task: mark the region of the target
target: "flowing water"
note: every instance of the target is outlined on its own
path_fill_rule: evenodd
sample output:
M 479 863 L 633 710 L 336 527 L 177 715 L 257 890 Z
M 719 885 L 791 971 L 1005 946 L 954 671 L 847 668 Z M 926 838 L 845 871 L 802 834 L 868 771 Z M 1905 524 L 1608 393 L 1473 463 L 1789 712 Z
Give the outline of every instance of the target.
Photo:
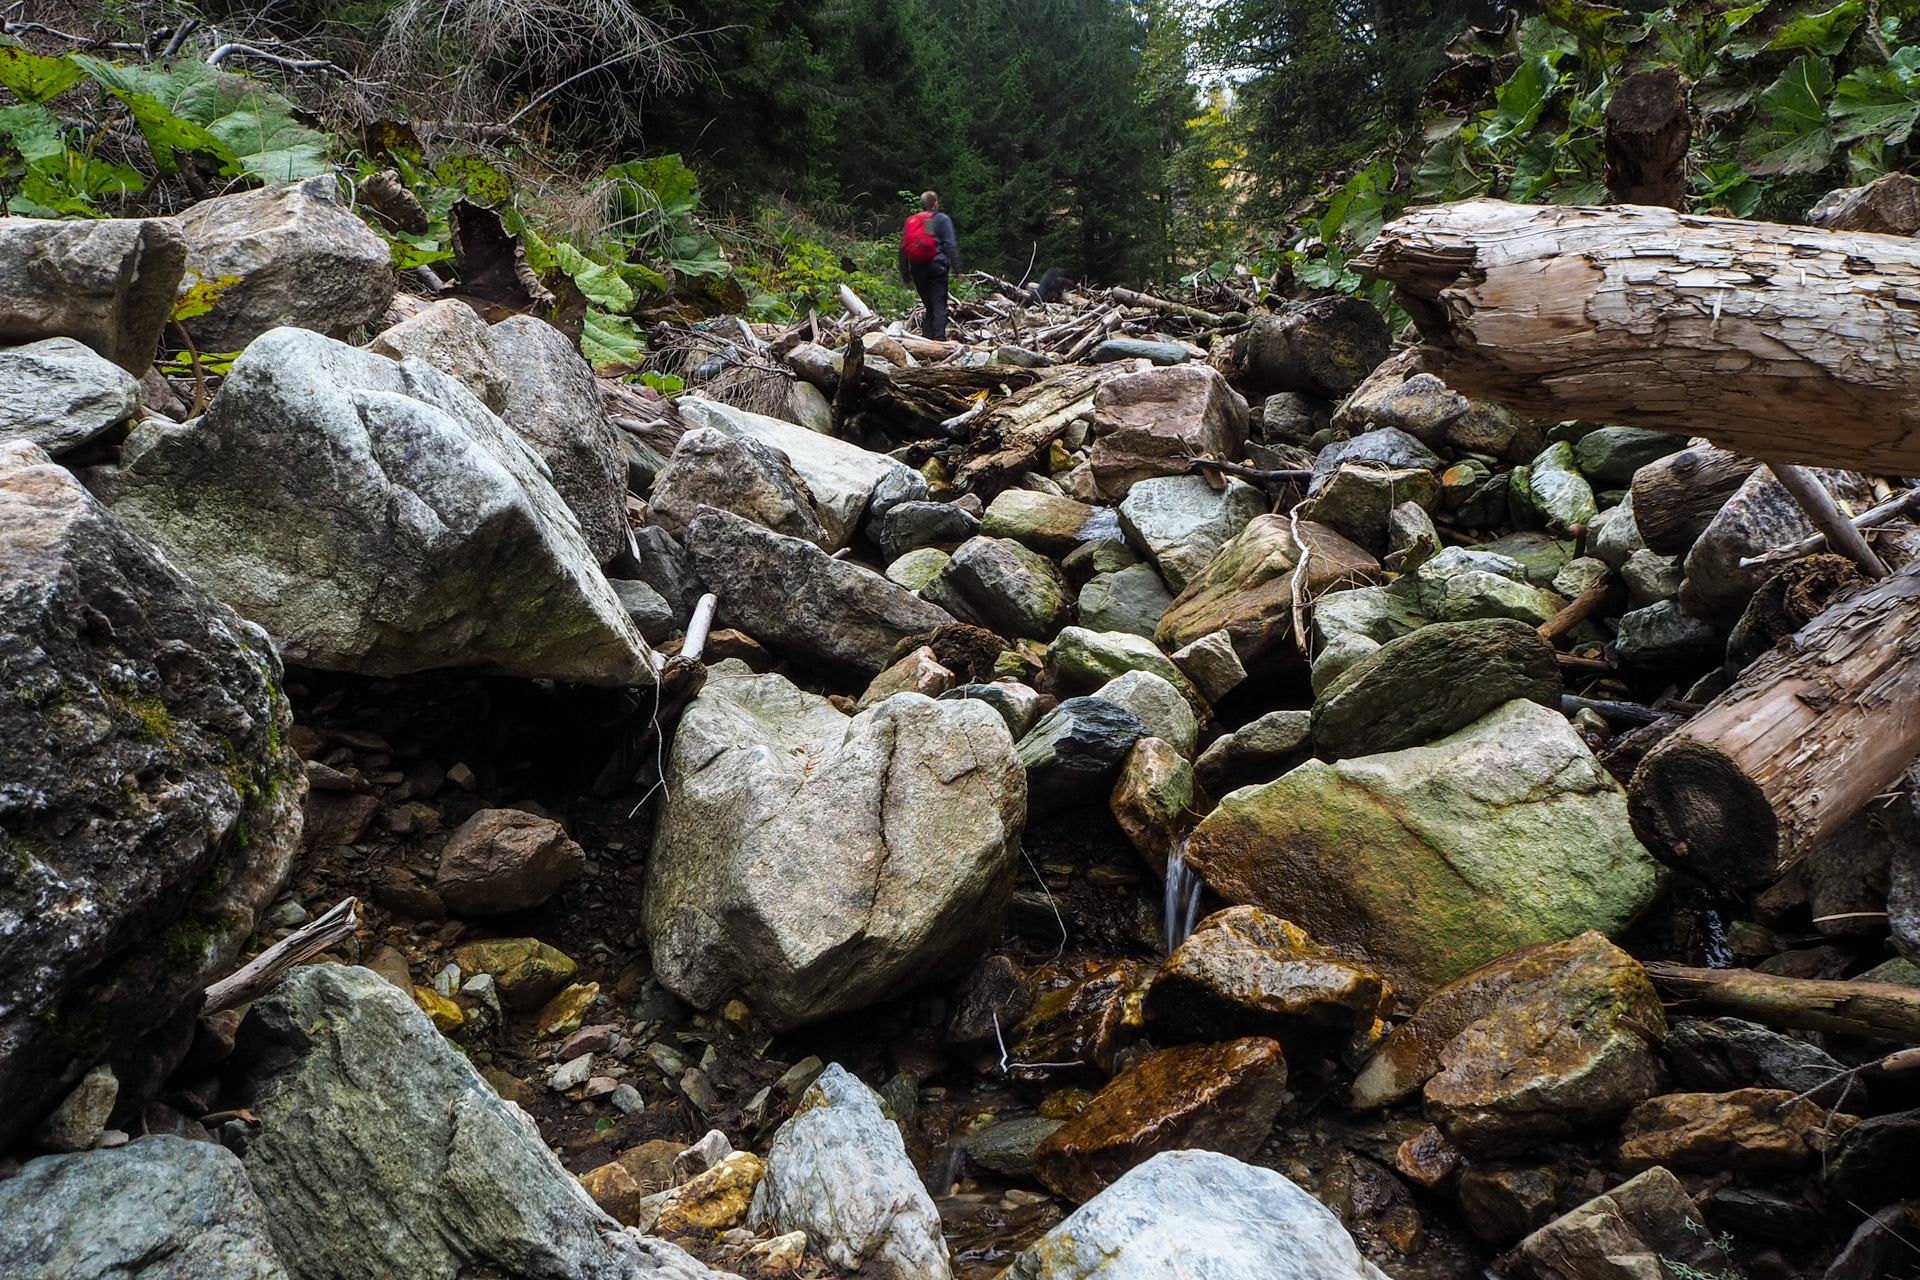
M 1164 927 L 1167 949 L 1170 954 L 1190 934 L 1197 923 L 1204 884 L 1199 875 L 1188 866 L 1185 859 L 1186 841 L 1182 839 L 1175 842 L 1168 856 L 1165 886 Z

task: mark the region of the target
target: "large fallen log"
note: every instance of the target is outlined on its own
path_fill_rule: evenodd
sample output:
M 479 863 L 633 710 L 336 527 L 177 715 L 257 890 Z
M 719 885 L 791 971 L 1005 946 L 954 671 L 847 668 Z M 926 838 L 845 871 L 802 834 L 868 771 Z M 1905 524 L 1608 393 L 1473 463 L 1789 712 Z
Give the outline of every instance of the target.
M 1920 1045 L 1920 988 L 1871 982 L 1794 979 L 1743 969 L 1701 969 L 1655 961 L 1644 966 L 1658 988 L 1687 1008 L 1733 1016 L 1775 1027 L 1835 1032 Z
M 1920 569 L 1909 568 L 1867 589 L 1844 596 L 1786 641 L 1753 662 L 1726 691 L 1649 753 L 1633 777 L 1628 806 L 1635 833 L 1657 856 L 1713 885 L 1731 889 L 1771 884 L 1805 853 L 1895 783 L 1920 754 Z
M 1491 200 L 1472 200 L 1414 210 L 1385 228 L 1353 268 L 1389 282 L 1424 336 L 1423 363 L 1455 389 L 1546 420 L 1591 419 L 1703 435 L 1753 458 L 1904 474 L 1920 472 L 1920 243 L 1907 238 L 1693 216 L 1647 207 L 1518 206 Z
M 1091 415 L 1094 395 L 1103 382 L 1125 370 L 1123 365 L 1064 368 L 998 402 L 981 422 L 954 476 L 954 485 L 959 491 L 977 493 L 986 502 L 1033 465 L 1052 441 L 1063 433 L 1074 419 Z

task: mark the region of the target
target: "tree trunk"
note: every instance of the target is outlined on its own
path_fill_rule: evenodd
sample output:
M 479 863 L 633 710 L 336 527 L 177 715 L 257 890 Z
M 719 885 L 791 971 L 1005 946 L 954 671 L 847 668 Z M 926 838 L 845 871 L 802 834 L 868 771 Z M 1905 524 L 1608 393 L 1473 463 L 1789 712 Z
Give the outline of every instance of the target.
M 987 502 L 1033 464 L 1075 418 L 1091 415 L 1094 395 L 1104 382 L 1124 370 L 1122 365 L 1065 368 L 1001 401 L 975 429 L 973 441 L 954 475 L 954 487 L 963 492 L 974 492 Z
M 1833 1032 L 1920 1045 L 1920 988 L 1882 983 L 1785 978 L 1749 970 L 1700 969 L 1656 961 L 1645 966 L 1657 986 L 1669 996 L 1703 1011 L 1738 1017 L 1773 1027 Z
M 1632 73 L 1617 85 L 1605 110 L 1605 176 L 1612 203 L 1658 206 L 1679 210 L 1687 208 L 1687 185 L 1684 165 L 1692 132 L 1685 83 L 1669 68 Z
M 1715 886 L 1740 890 L 1772 883 L 1806 852 L 1897 781 L 1920 753 L 1920 572 L 1904 571 L 1832 605 L 1789 640 L 1752 663 L 1729 689 L 1645 756 L 1630 787 L 1630 815 L 1636 835 L 1657 856 Z
M 1920 243 L 1905 238 L 1691 216 L 1645 207 L 1518 206 L 1487 199 L 1418 209 L 1385 228 L 1354 269 L 1389 281 L 1424 335 L 1423 364 L 1463 394 L 1494 400 L 1535 418 L 1600 420 L 1698 434 L 1761 459 L 1920 475 L 1920 297 Z
M 1741 488 L 1758 464 L 1755 460 L 1709 444 L 1700 444 L 1642 466 L 1633 477 L 1631 489 L 1634 521 L 1643 543 L 1657 555 L 1684 556 L 1729 498 Z

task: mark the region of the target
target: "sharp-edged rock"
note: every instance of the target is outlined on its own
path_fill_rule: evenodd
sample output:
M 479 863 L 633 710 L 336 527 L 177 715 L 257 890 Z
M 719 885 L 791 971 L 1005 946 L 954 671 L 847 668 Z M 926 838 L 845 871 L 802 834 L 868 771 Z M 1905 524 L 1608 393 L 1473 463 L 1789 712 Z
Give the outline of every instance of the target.
M 8 217 L 0 225 L 0 329 L 0 342 L 15 344 L 60 337 L 76 339 L 137 377 L 149 368 L 164 326 L 168 323 L 187 262 L 188 245 L 175 218 L 46 220 Z

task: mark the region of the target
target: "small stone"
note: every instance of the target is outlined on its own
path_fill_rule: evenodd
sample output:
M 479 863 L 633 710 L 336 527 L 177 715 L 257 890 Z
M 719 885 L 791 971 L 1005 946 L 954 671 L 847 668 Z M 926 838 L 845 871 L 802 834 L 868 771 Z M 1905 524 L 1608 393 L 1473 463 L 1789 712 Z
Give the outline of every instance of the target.
M 954 673 L 939 663 L 931 646 L 921 646 L 873 678 L 856 703 L 858 709 L 863 710 L 897 693 L 910 692 L 936 698 L 948 690 L 954 682 Z
M 931 546 L 953 546 L 966 541 L 980 531 L 980 521 L 967 511 L 950 503 L 926 501 L 907 501 L 891 506 L 880 518 L 868 522 L 867 535 L 890 562 L 915 549 Z
M 539 1007 L 565 987 L 576 970 L 575 962 L 557 950 L 530 937 L 492 940 L 461 945 L 454 950 L 454 958 L 465 972 L 491 974 L 497 982 L 501 999 L 510 1008 L 518 1010 Z
M 586 855 L 557 822 L 516 809 L 484 809 L 473 815 L 451 834 L 442 852 L 433 888 L 452 910 L 467 915 L 489 915 L 528 909 L 545 903 L 558 889 L 582 875 Z
M 1451 1145 L 1436 1127 L 1429 1125 L 1418 1134 L 1400 1144 L 1395 1154 L 1395 1168 L 1403 1176 L 1430 1190 L 1443 1182 L 1459 1167 L 1462 1158 L 1458 1150 Z
M 432 987 L 415 985 L 412 989 L 413 1003 L 431 1018 L 435 1027 L 444 1034 L 450 1034 L 460 1029 L 466 1021 L 466 1015 L 458 1004 Z
M 35 1132 L 35 1140 L 46 1150 L 58 1153 L 68 1153 L 89 1150 L 99 1140 L 117 1099 L 119 1083 L 110 1066 L 102 1063 L 88 1071 Z
M 382 946 L 363 964 L 403 991 L 411 994 L 413 987 L 409 964 L 404 954 L 392 946 Z
M 774 1086 L 785 1096 L 791 1099 L 798 1099 L 825 1069 L 826 1065 L 818 1056 L 810 1055 L 791 1067 L 779 1077 Z
M 1569 561 L 1556 572 L 1551 583 L 1552 589 L 1569 599 L 1576 598 L 1593 586 L 1605 579 L 1612 570 L 1605 562 L 1589 556 L 1582 556 Z
M 1389 513 L 1387 535 L 1386 555 L 1382 558 L 1382 568 L 1394 572 L 1408 572 L 1439 554 L 1443 548 L 1437 529 L 1426 509 L 1417 503 L 1409 501 L 1400 503 Z
M 624 1115 L 629 1115 L 644 1108 L 644 1100 L 638 1090 L 628 1083 L 619 1083 L 608 1097 L 609 1104 Z
M 1185 827 L 1185 816 L 1193 801 L 1194 770 L 1176 747 L 1157 737 L 1143 737 L 1133 744 L 1108 803 L 1117 822 L 1145 861 L 1164 876 L 1166 861 Z
M 1462 1214 L 1470 1230 L 1488 1242 L 1502 1247 L 1544 1226 L 1551 1219 L 1560 1189 L 1560 1177 L 1552 1167 L 1493 1163 L 1471 1165 L 1461 1171 L 1455 1187 Z
M 672 1168 L 672 1180 L 677 1185 L 706 1172 L 735 1152 L 724 1131 L 710 1130 L 697 1141 L 679 1152 L 674 1158 Z
M 654 1139 L 627 1150 L 619 1156 L 619 1160 L 649 1194 L 669 1187 L 674 1183 L 672 1169 L 675 1160 L 684 1149 L 684 1144 L 666 1139 Z
M 1574 462 L 1580 472 L 1597 487 L 1606 489 L 1627 488 L 1640 467 L 1685 449 L 1689 443 L 1686 436 L 1622 426 L 1610 426 L 1586 433 L 1572 450 Z
M 470 767 L 463 762 L 458 762 L 446 771 L 446 780 L 462 790 L 469 791 L 475 790 L 478 784 L 477 779 Z
M 683 1093 L 702 1114 L 709 1114 L 715 1110 L 719 1103 L 718 1095 L 705 1073 L 697 1068 L 690 1068 L 682 1076 L 679 1083 Z
M 805 1260 L 807 1237 L 805 1231 L 795 1231 L 783 1234 L 753 1245 L 749 1250 L 750 1255 L 757 1257 L 763 1272 L 775 1274 L 800 1270 Z
M 600 1208 L 623 1225 L 635 1225 L 640 1219 L 640 1202 L 649 1194 L 624 1164 L 615 1160 L 579 1175 L 579 1181 Z
M 1262 781 L 1270 780 L 1274 766 L 1307 748 L 1310 741 L 1311 712 L 1295 710 L 1278 710 L 1264 715 L 1212 743 L 1194 764 L 1196 778 L 1215 795 L 1224 795 L 1229 789 L 1228 780 L 1255 774 L 1264 774 Z
M 591 1075 L 593 1054 L 583 1054 L 554 1069 L 548 1078 L 549 1088 L 556 1092 L 564 1092 L 583 1085 Z
M 561 1059 L 570 1059 L 581 1053 L 604 1053 L 611 1047 L 614 1036 L 619 1028 L 614 1024 L 598 1024 L 591 1026 L 583 1027 L 568 1037 L 556 1052 Z
M 1660 1164 L 1674 1170 L 1716 1173 L 1725 1170 L 1758 1176 L 1789 1174 L 1797 1170 L 1859 1122 L 1858 1117 L 1830 1112 L 1813 1102 L 1779 1090 L 1745 1089 L 1723 1094 L 1687 1093 L 1655 1096 L 1631 1110 L 1622 1125 L 1618 1161 L 1621 1168 L 1635 1173 Z
M 1243 683 L 1248 675 L 1234 648 L 1229 633 L 1221 629 L 1202 637 L 1171 653 L 1171 660 L 1189 679 L 1209 703 L 1216 703 Z
M 976 683 L 949 690 L 937 696 L 944 699 L 973 698 L 986 702 L 1001 714 L 1016 741 L 1027 733 L 1039 718 L 1043 704 L 1042 695 L 1026 684 L 1011 680 L 1001 680 L 988 683 Z
M 885 570 L 886 579 L 909 591 L 918 592 L 937 576 L 951 559 L 947 552 L 931 547 L 921 547 L 909 551 L 892 561 Z
M 1523 1239 L 1513 1252 L 1514 1261 L 1532 1273 L 1577 1280 L 1593 1277 L 1652 1277 L 1675 1274 L 1672 1264 L 1677 1261 L 1697 1273 L 1719 1276 L 1729 1269 L 1730 1261 L 1714 1243 L 1714 1237 L 1678 1179 L 1665 1168 L 1653 1168 L 1547 1224 Z
M 653 1227 L 656 1234 L 667 1235 L 722 1231 L 745 1220 L 755 1190 L 765 1175 L 766 1166 L 760 1157 L 746 1152 L 735 1152 L 670 1192 Z
M 594 1076 L 589 1078 L 582 1090 L 582 1099 L 593 1100 L 610 1095 L 620 1084 L 615 1078 L 604 1076 Z
M 579 1028 L 599 995 L 599 983 L 571 984 L 543 1006 L 539 1012 L 536 1025 L 536 1037 L 542 1039 L 565 1035 Z

